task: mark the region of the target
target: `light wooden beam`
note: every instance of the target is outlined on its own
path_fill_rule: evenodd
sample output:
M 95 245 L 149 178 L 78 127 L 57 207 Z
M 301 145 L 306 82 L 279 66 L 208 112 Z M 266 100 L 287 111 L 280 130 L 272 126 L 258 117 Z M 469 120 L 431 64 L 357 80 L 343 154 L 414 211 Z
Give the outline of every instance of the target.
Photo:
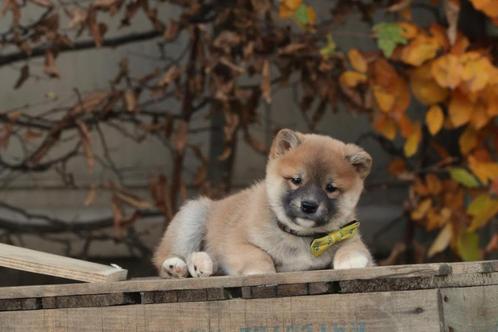
M 115 267 L 62 256 L 38 251 L 20 247 L 4 244 L 0 244 L 0 266 L 30 272 L 86 282 L 99 282 L 118 281 L 125 280 L 127 275 L 127 270 Z

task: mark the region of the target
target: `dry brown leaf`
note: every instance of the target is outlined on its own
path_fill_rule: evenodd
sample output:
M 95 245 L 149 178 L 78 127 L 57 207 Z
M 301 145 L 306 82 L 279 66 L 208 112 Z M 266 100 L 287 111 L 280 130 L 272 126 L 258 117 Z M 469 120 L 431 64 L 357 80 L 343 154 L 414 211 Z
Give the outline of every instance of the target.
M 180 152 L 184 150 L 186 146 L 188 137 L 188 124 L 185 120 L 180 120 L 177 125 L 176 128 L 175 133 L 172 139 L 176 151 Z
M 20 88 L 29 77 L 30 73 L 29 72 L 29 67 L 28 65 L 24 65 L 21 69 L 20 75 L 14 87 L 14 89 L 16 89 Z
M 427 255 L 429 258 L 440 252 L 444 250 L 449 246 L 453 233 L 451 222 L 445 225 L 445 226 L 440 232 L 430 247 Z
M 133 112 L 137 111 L 137 97 L 134 90 L 132 89 L 127 89 L 124 94 L 126 109 L 129 112 Z
M 92 205 L 95 201 L 97 194 L 97 188 L 95 185 L 91 185 L 91 186 L 85 198 L 84 202 L 84 206 L 88 206 Z
M 45 7 L 52 7 L 53 5 L 51 1 L 52 0 L 29 0 L 33 3 L 40 6 Z
M 90 112 L 94 112 L 97 107 L 102 105 L 106 101 L 110 95 L 110 93 L 106 91 L 95 91 L 88 94 L 71 109 L 71 112 L 75 114 L 79 113 Z
M 171 66 L 157 83 L 159 87 L 164 88 L 165 88 L 172 82 L 179 78 L 181 74 L 181 70 L 176 66 Z
M 80 27 L 86 22 L 88 15 L 88 14 L 87 10 L 85 10 L 79 7 L 75 7 L 68 12 L 68 14 L 71 18 L 68 24 L 68 27 L 72 29 L 73 28 Z
M 399 257 L 404 253 L 406 252 L 406 246 L 407 245 L 402 242 L 397 242 L 393 247 L 389 256 L 385 259 L 380 261 L 379 264 L 381 266 L 395 265 L 398 261 Z
M 444 5 L 444 9 L 448 24 L 447 34 L 450 45 L 454 45 L 456 41 L 458 29 L 458 20 L 460 9 L 460 5 L 459 0 L 445 0 Z
M 400 0 L 387 8 L 387 11 L 392 12 L 398 12 L 406 9 L 409 8 L 412 2 L 412 0 Z
M 92 173 L 95 165 L 95 160 L 93 150 L 91 145 L 91 141 L 90 134 L 89 130 L 85 123 L 81 121 L 77 121 L 77 123 L 83 147 L 85 159 L 86 159 L 87 165 L 88 168 L 90 173 Z
M 232 150 L 229 146 L 225 146 L 225 147 L 222 153 L 218 158 L 218 160 L 223 161 L 229 158 L 232 152 Z
M 60 77 L 58 70 L 55 64 L 55 56 L 52 50 L 48 49 L 45 53 L 44 71 L 48 76 L 56 78 Z
M 115 197 L 121 201 L 137 209 L 149 209 L 153 206 L 149 202 L 137 196 L 119 189 L 115 189 L 114 192 Z

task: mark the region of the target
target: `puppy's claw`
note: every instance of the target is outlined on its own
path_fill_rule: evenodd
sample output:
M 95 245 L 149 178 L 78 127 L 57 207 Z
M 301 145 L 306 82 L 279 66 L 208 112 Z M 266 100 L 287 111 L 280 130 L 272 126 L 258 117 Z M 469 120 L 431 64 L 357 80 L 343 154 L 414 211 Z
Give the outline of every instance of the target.
M 187 268 L 187 264 L 180 258 L 176 257 L 170 257 L 164 261 L 162 265 L 159 273 L 161 278 L 183 278 L 187 277 L 188 272 Z
M 212 259 L 210 257 L 206 252 L 194 252 L 187 258 L 187 262 L 188 270 L 191 276 L 195 278 L 200 277 L 207 277 L 212 275 L 215 271 L 215 266 Z
M 364 254 L 360 252 L 353 252 L 346 255 L 342 255 L 336 258 L 333 263 L 334 269 L 341 269 L 362 268 L 369 266 L 369 257 Z

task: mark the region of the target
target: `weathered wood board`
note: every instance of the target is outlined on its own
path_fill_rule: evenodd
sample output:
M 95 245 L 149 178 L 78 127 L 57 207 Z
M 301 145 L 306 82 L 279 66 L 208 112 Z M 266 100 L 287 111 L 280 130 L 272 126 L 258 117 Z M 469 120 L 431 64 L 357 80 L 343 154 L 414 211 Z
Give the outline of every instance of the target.
M 445 331 L 491 331 L 495 332 L 498 331 L 498 284 L 493 286 L 471 287 L 441 289 L 442 306 L 444 315 L 444 322 Z
M 249 332 L 334 331 L 498 331 L 498 261 L 483 262 L 409 265 L 345 270 L 330 270 L 245 277 L 215 277 L 203 279 L 165 280 L 153 278 L 107 283 L 13 287 L 0 288 L 0 331 L 230 331 Z
M 295 297 L 245 300 L 241 299 L 226 301 L 196 302 L 138 305 L 113 307 L 106 310 L 95 308 L 82 308 L 57 310 L 21 311 L 4 312 L 0 314 L 1 331 L 32 331 L 36 330 L 49 331 L 171 331 L 177 332 L 210 331 L 321 331 L 438 331 L 439 327 L 436 290 L 413 291 Z
M 0 244 L 0 266 L 36 273 L 43 274 L 70 279 L 74 280 L 90 282 L 109 281 L 116 281 L 125 280 L 127 275 L 127 270 L 67 257 L 52 254 L 29 249 L 5 244 Z

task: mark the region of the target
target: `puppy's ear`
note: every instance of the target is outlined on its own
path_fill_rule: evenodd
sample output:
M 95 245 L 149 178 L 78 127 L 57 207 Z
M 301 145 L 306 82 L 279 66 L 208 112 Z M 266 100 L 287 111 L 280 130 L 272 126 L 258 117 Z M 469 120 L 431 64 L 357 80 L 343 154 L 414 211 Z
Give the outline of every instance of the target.
M 281 129 L 277 134 L 274 139 L 272 145 L 269 156 L 270 159 L 274 159 L 279 157 L 289 151 L 293 149 L 302 143 L 302 134 L 296 132 L 289 129 Z
M 365 179 L 370 172 L 372 164 L 372 158 L 368 153 L 358 146 L 354 144 L 346 144 L 346 160 L 351 163 L 351 164 L 356 170 L 361 178 Z

